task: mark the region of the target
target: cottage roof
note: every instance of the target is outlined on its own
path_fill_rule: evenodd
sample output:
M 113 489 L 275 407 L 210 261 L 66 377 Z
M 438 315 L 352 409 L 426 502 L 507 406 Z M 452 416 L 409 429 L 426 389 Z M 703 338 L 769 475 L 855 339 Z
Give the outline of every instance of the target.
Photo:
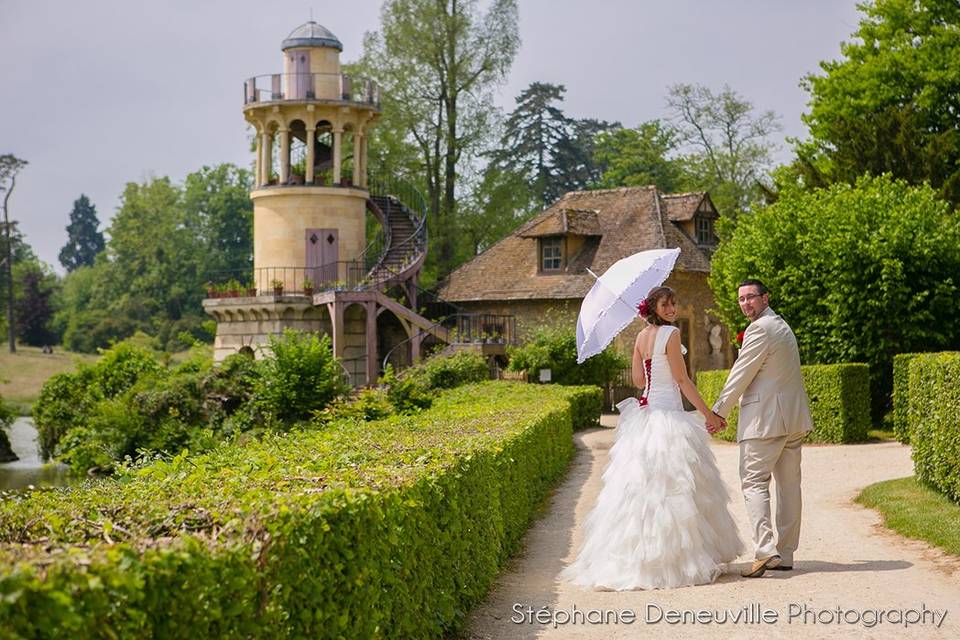
M 664 196 L 654 186 L 569 192 L 544 211 L 484 252 L 451 273 L 441 285 L 439 293 L 442 298 L 453 302 L 501 300 L 582 298 L 593 285 L 594 279 L 586 270 L 602 273 L 618 260 L 641 250 L 679 247 L 682 251 L 675 268 L 682 271 L 709 272 L 709 256 L 681 229 L 669 220 Z M 539 272 L 538 237 L 563 234 L 587 236 L 577 254 L 567 256 L 566 268 L 556 273 L 544 274 Z
M 665 194 L 661 196 L 664 205 L 666 209 L 668 219 L 673 222 L 678 222 L 691 220 L 702 202 L 707 195 L 707 192 L 689 192 L 691 193 L 671 194 Z
M 545 217 L 538 217 L 538 222 L 532 227 L 527 227 L 518 233 L 523 237 L 538 237 L 567 234 L 567 233 L 586 236 L 597 236 L 602 235 L 597 211 L 590 209 L 580 209 L 551 207 L 548 211 L 552 212 Z

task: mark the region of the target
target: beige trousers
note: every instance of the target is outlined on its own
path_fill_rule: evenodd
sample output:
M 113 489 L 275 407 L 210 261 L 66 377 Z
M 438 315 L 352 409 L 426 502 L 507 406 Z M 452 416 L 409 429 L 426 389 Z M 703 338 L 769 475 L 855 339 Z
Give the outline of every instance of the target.
M 801 521 L 802 500 L 801 495 L 801 445 L 807 433 L 802 432 L 770 438 L 747 439 L 740 442 L 740 475 L 746 508 L 752 524 L 756 560 L 776 555 L 781 555 L 783 565 L 792 565 L 794 553 L 798 546 Z M 771 519 L 770 494 L 769 489 L 771 474 L 776 482 L 777 500 L 776 520 L 777 540 L 775 544 Z

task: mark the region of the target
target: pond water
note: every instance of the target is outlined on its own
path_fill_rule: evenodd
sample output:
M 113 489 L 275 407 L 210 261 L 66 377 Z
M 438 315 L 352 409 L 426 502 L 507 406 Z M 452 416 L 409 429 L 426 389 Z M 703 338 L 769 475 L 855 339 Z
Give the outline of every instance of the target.
M 40 458 L 37 440 L 37 431 L 31 419 L 26 417 L 20 417 L 15 420 L 8 433 L 12 448 L 20 459 L 10 463 L 0 463 L 0 490 L 14 490 L 27 489 L 31 484 L 35 487 L 54 486 L 63 486 L 80 482 L 83 478 L 70 475 L 68 466 L 58 462 L 46 463 Z

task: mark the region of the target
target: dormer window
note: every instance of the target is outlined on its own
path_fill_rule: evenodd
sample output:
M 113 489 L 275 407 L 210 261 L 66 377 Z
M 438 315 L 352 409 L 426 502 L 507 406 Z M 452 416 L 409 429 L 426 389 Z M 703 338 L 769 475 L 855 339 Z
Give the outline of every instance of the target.
M 714 245 L 716 242 L 714 231 L 714 222 L 712 218 L 708 218 L 704 216 L 697 216 L 695 220 L 696 240 L 698 245 Z
M 560 271 L 563 267 L 563 237 L 554 236 L 552 237 L 544 237 L 539 239 L 540 247 L 540 262 L 541 270 L 545 272 L 554 271 Z

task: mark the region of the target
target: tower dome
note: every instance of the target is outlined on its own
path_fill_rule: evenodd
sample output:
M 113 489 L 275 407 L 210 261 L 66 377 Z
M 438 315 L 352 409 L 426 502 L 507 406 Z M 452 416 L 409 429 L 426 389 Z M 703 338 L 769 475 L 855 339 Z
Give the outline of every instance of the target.
M 325 47 L 332 48 L 342 52 L 343 46 L 337 37 L 330 31 L 315 21 L 311 20 L 293 30 L 282 43 L 281 49 L 285 51 L 292 48 L 309 47 Z

